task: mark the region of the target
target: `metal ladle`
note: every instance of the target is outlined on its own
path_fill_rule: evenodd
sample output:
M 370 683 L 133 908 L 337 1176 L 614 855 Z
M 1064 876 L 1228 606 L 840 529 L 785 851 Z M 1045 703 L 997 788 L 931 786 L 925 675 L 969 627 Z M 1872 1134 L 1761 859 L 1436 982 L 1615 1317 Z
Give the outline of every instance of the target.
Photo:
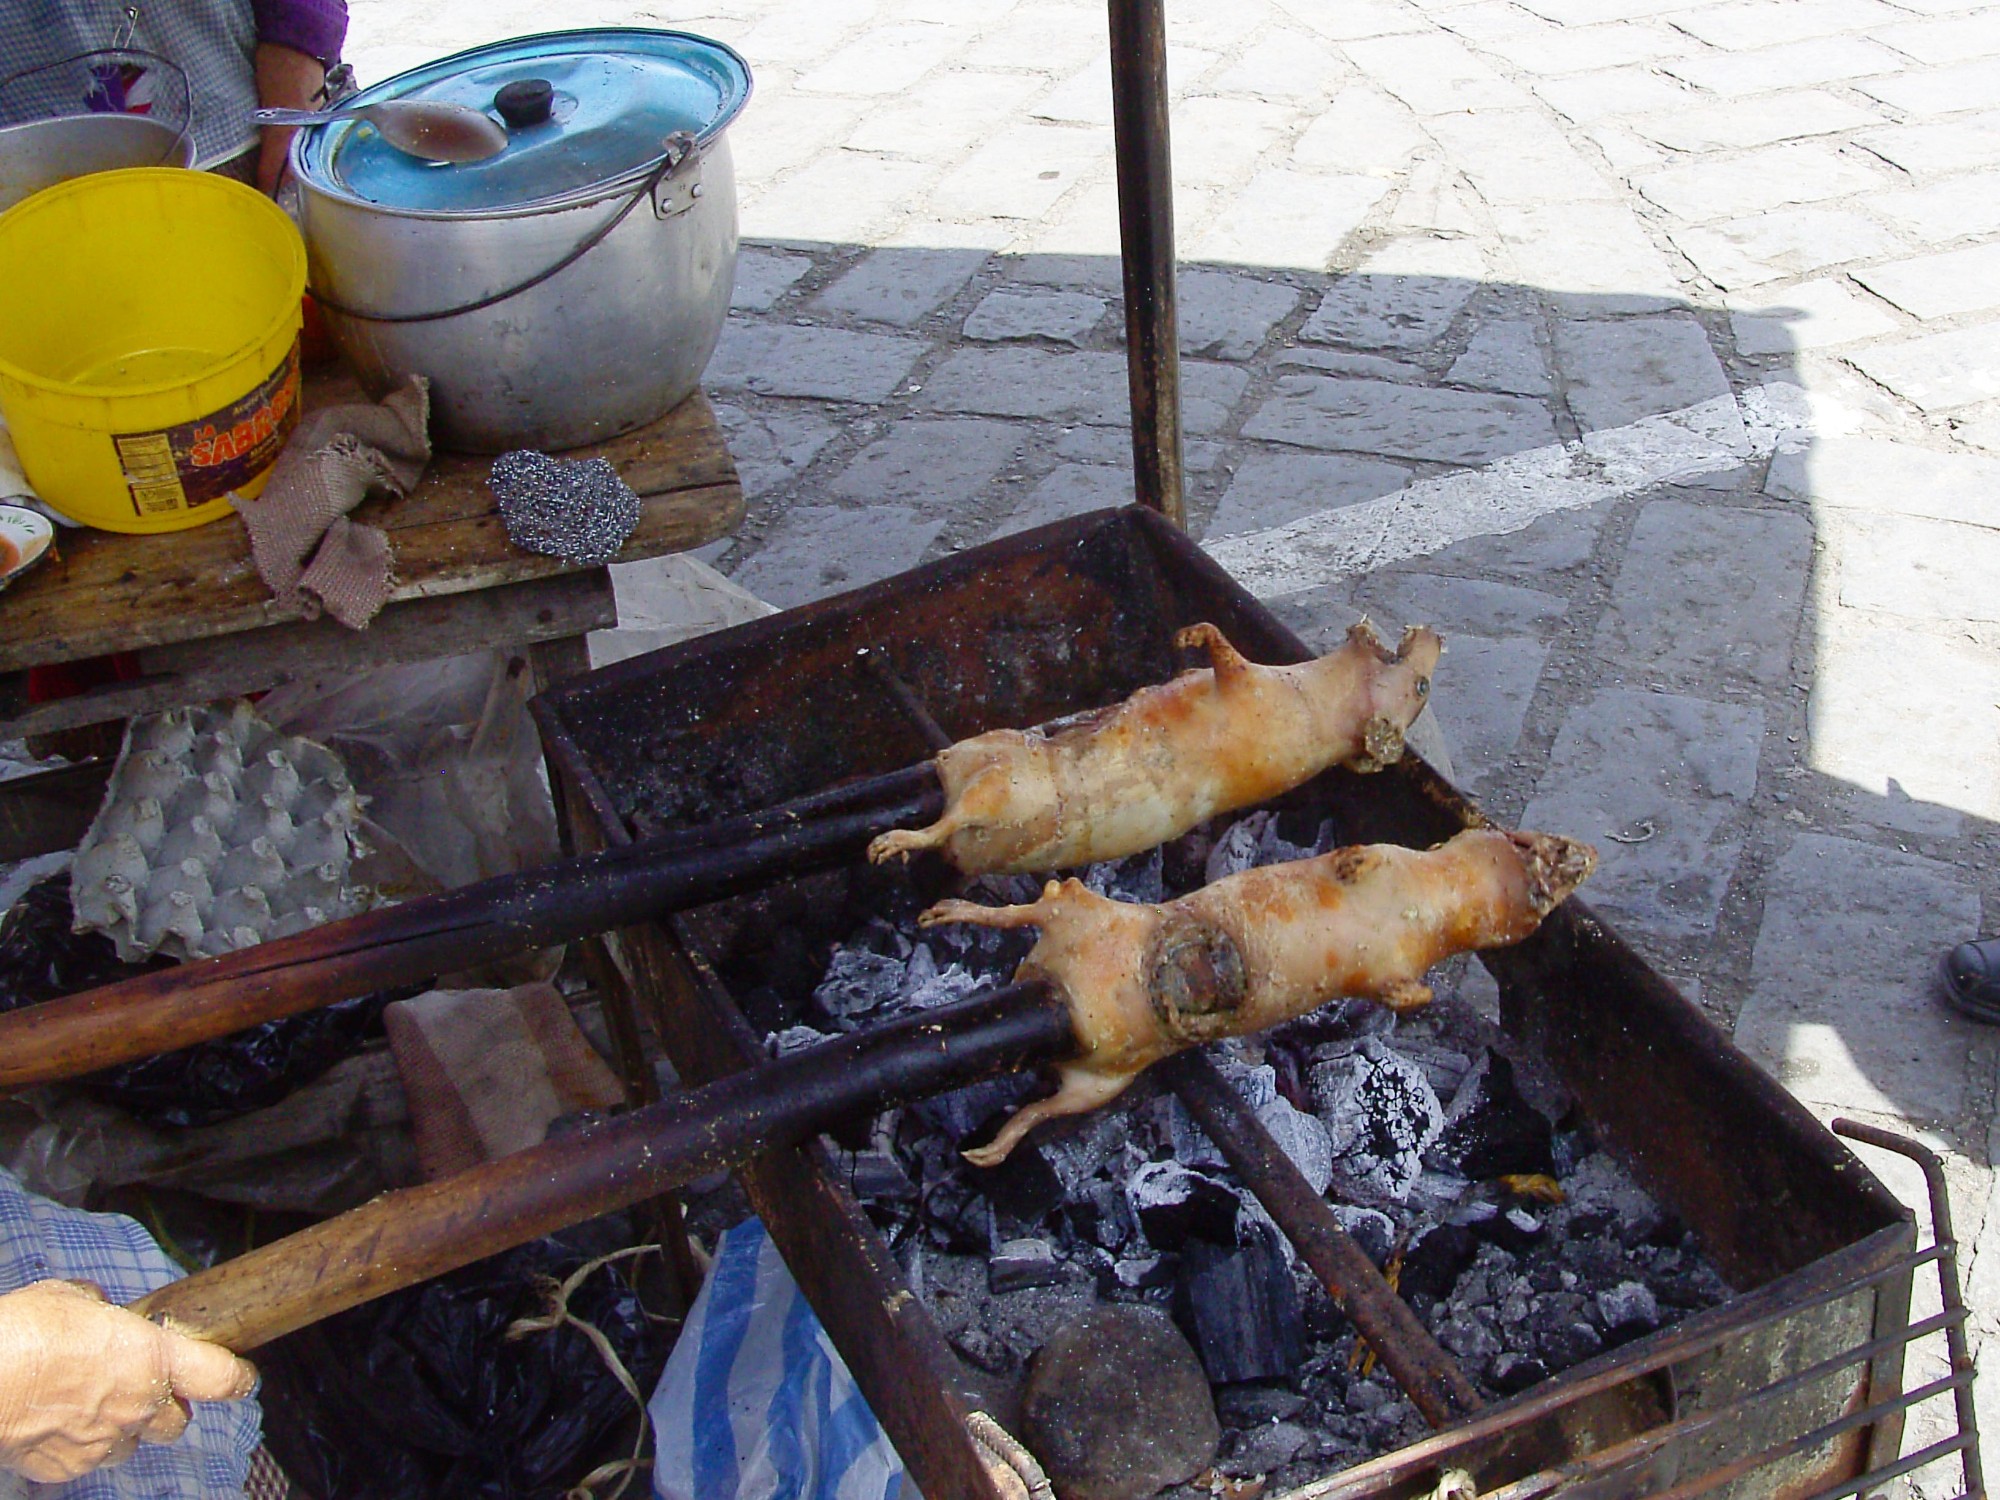
M 484 160 L 500 153 L 509 144 L 506 129 L 481 111 L 463 105 L 431 100 L 389 100 L 362 105 L 337 107 L 321 111 L 268 108 L 256 109 L 252 117 L 258 125 L 306 126 L 351 119 L 368 121 L 392 147 L 419 158 L 442 163 L 466 163 Z

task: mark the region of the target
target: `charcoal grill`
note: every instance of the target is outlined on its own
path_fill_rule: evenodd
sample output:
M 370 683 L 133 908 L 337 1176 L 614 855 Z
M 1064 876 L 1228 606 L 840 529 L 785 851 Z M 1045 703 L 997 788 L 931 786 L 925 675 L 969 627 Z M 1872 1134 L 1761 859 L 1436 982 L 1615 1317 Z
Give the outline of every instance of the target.
M 1909 1469 L 1957 1453 L 1969 1496 L 1983 1496 L 1949 1214 L 1934 1156 L 1858 1125 L 1845 1132 L 1919 1157 L 1933 1185 L 1935 1244 L 1919 1251 L 1912 1217 L 1845 1146 L 1745 1058 L 1582 902 L 1571 901 L 1527 943 L 1483 958 L 1499 984 L 1504 1029 L 1541 1055 L 1575 1097 L 1598 1138 L 1660 1203 L 1677 1213 L 1739 1294 L 1722 1305 L 1584 1363 L 1502 1404 L 1445 1412 L 1429 1438 L 1296 1491 L 1296 1500 L 1427 1495 L 1449 1469 L 1467 1470 L 1482 1496 L 1867 1495 Z M 1254 660 L 1293 662 L 1310 654 L 1299 640 L 1159 515 L 1135 505 L 1029 531 L 870 587 L 604 669 L 546 692 L 533 706 L 581 840 L 607 847 L 744 813 L 923 759 L 927 717 L 955 738 L 1107 704 L 1174 671 L 1172 636 L 1183 625 L 1212 620 Z M 740 1173 L 748 1195 L 925 1495 L 998 1496 L 967 1425 L 966 1373 L 820 1145 L 771 1151 Z M 617 940 L 629 997 L 688 1082 L 709 1082 L 763 1057 L 761 1039 L 703 955 L 685 918 L 627 928 Z M 1427 846 L 1484 821 L 1478 810 L 1419 760 L 1373 776 L 1332 770 L 1286 800 L 1337 819 L 1353 839 Z M 1957 1431 L 1921 1453 L 1899 1458 L 1905 1414 L 1915 1403 L 1952 1397 Z M 1950 1341 L 1950 1373 L 1920 1389 L 1904 1390 L 1905 1351 L 1932 1334 Z M 1911 1295 L 1918 1273 L 1939 1276 L 1944 1313 L 1912 1323 Z

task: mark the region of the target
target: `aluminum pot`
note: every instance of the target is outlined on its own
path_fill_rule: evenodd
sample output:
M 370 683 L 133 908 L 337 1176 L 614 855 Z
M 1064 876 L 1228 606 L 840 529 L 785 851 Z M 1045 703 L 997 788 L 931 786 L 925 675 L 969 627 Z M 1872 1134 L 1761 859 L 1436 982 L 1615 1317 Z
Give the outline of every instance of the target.
M 724 45 L 678 32 L 608 27 L 519 39 L 458 54 L 379 84 L 346 103 L 421 96 L 485 108 L 509 128 L 508 149 L 486 162 L 441 167 L 401 155 L 363 123 L 339 123 L 301 131 L 292 148 L 313 293 L 342 352 L 370 391 L 380 394 L 413 373 L 431 379 L 434 440 L 459 451 L 558 450 L 604 440 L 657 419 L 695 390 L 727 317 L 738 240 L 734 175 L 724 131 L 750 95 L 749 68 Z
M 46 187 L 96 172 L 134 167 L 191 167 L 195 148 L 186 132 L 141 115 L 108 113 L 64 116 L 0 127 L 0 213 Z

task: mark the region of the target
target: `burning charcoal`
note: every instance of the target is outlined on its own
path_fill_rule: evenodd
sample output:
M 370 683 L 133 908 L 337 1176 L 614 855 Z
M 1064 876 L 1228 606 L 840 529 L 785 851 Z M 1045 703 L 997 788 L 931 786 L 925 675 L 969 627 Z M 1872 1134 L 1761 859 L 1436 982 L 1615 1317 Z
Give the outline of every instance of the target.
M 1191 1240 L 1184 1254 L 1176 1301 L 1211 1380 L 1217 1383 L 1289 1377 L 1302 1361 L 1301 1318 L 1295 1282 L 1277 1235 L 1258 1225 L 1236 1249 Z
M 1456 1094 L 1474 1070 L 1473 1059 L 1465 1054 L 1431 1041 L 1399 1033 L 1396 1045 L 1398 1050 L 1420 1066 L 1440 1099 L 1452 1098 L 1456 1103 Z M 1454 1116 L 1448 1107 L 1447 1122 Z
M 1221 1168 L 1226 1164 L 1223 1155 L 1177 1099 L 1170 1099 L 1168 1118 L 1174 1158 L 1188 1167 Z M 1210 1057 L 1252 1110 L 1260 1110 L 1277 1098 L 1275 1070 L 1267 1065 L 1250 1066 L 1218 1050 Z
M 972 1326 L 950 1336 L 948 1341 L 954 1350 L 975 1367 L 989 1373 L 997 1374 L 1006 1372 L 1013 1364 L 1012 1353 L 1004 1343 L 982 1328 Z
M 1631 1181 L 1610 1157 L 1600 1151 L 1584 1160 L 1563 1184 L 1572 1206 L 1572 1222 L 1579 1215 L 1600 1218 L 1608 1214 L 1611 1232 L 1627 1247 L 1655 1242 L 1672 1228 L 1658 1205 Z
M 1496 1391 L 1503 1395 L 1516 1394 L 1549 1379 L 1550 1371 L 1541 1359 L 1525 1353 L 1504 1352 L 1494 1359 L 1488 1370 L 1488 1379 Z
M 918 1191 L 899 1161 L 887 1151 L 869 1150 L 842 1159 L 842 1172 L 856 1198 L 865 1202 L 896 1202 L 914 1200 Z
M 1022 1396 L 1022 1436 L 1065 1500 L 1136 1500 L 1201 1473 L 1212 1462 L 1222 1435 L 1210 1392 L 1194 1353 L 1168 1317 L 1150 1308 L 1102 1305 L 1059 1330 L 1036 1352 Z
M 1430 1152 L 1430 1159 L 1475 1180 L 1488 1180 L 1504 1174 L 1553 1174 L 1552 1123 L 1522 1098 L 1515 1083 L 1512 1063 L 1502 1055 L 1488 1052 L 1483 1069 L 1475 1068 L 1452 1100 L 1445 1129 Z
M 1096 1181 L 1089 1184 L 1068 1202 L 1066 1215 L 1074 1232 L 1083 1238 L 1108 1250 L 1117 1250 L 1131 1240 L 1138 1228 L 1128 1196 L 1121 1187 L 1108 1181 Z
M 1324 1195 L 1331 1180 L 1333 1169 L 1333 1150 L 1330 1136 L 1324 1124 L 1314 1115 L 1300 1111 L 1283 1098 L 1274 1097 L 1257 1111 L 1258 1119 L 1279 1147 L 1289 1157 L 1316 1194 Z
M 941 1181 L 922 1196 L 922 1213 L 932 1243 L 939 1248 L 964 1253 L 985 1253 L 991 1244 L 991 1205 L 960 1177 Z
M 1294 843 L 1282 836 L 1277 815 L 1267 811 L 1252 812 L 1234 824 L 1218 841 L 1209 857 L 1205 872 L 1207 885 L 1250 868 L 1312 857 L 1318 850 Z
M 1117 1261 L 1114 1266 L 1115 1284 L 1122 1290 L 1128 1292 L 1154 1291 L 1172 1285 L 1177 1271 L 1177 1262 L 1172 1258 L 1158 1255 L 1131 1256 Z
M 1661 1322 L 1659 1306 L 1652 1291 L 1641 1282 L 1627 1281 L 1596 1294 L 1595 1306 L 1598 1322 L 1613 1342 L 1625 1342 L 1657 1329 Z
M 1479 1320 L 1469 1315 L 1459 1314 L 1447 1318 L 1434 1329 L 1438 1343 L 1469 1365 L 1479 1365 L 1503 1352 L 1503 1346 L 1495 1333 Z
M 997 1294 L 1039 1286 L 1059 1285 L 1070 1279 L 1068 1268 L 1057 1256 L 1049 1241 L 1037 1238 L 1021 1238 L 1003 1242 L 988 1261 L 989 1290 Z
M 1131 1206 L 1148 1241 L 1160 1250 L 1179 1251 L 1192 1237 L 1223 1246 L 1235 1244 L 1240 1199 L 1228 1186 L 1172 1161 L 1149 1162 L 1130 1178 L 1127 1188 Z
M 1524 1254 L 1543 1241 L 1547 1229 L 1541 1218 L 1523 1207 L 1515 1206 L 1495 1214 L 1473 1226 L 1476 1234 L 1513 1255 Z
M 956 1146 L 974 1144 L 975 1133 L 987 1125 L 994 1130 L 1037 1090 L 1036 1080 L 1026 1074 L 986 1080 L 915 1103 L 910 1109 Z
M 792 1026 L 767 1038 L 766 1046 L 773 1057 L 783 1057 L 818 1045 L 832 1039 L 830 1035 L 808 1026 Z
M 1641 1271 L 1616 1241 L 1608 1237 L 1599 1237 L 1579 1242 L 1573 1241 L 1566 1247 L 1566 1255 L 1586 1286 L 1607 1287 L 1626 1280 L 1640 1279 Z
M 1541 1354 L 1551 1372 L 1560 1372 L 1600 1352 L 1604 1342 L 1595 1327 L 1580 1318 L 1542 1330 L 1539 1337 Z
M 1398 1235 L 1396 1225 L 1387 1215 L 1377 1210 L 1351 1205 L 1335 1204 L 1332 1211 L 1340 1224 L 1379 1268 L 1387 1264 L 1395 1247 Z
M 1680 1310 L 1692 1310 L 1716 1305 L 1731 1295 L 1729 1289 L 1715 1270 L 1704 1262 L 1697 1261 L 1671 1270 L 1664 1270 L 1648 1276 L 1647 1283 L 1654 1291 L 1659 1302 Z
M 1229 1455 L 1215 1466 L 1220 1473 L 1231 1476 L 1245 1476 L 1266 1474 L 1291 1462 L 1312 1445 L 1312 1436 L 1305 1428 L 1289 1422 L 1272 1422 L 1242 1431 Z
M 1162 850 L 1157 846 L 1150 850 L 1118 860 L 1092 864 L 1081 872 L 1081 879 L 1086 886 L 1099 894 L 1127 902 L 1158 903 L 1168 898 L 1168 892 L 1164 880 Z
M 1305 1410 L 1310 1402 L 1286 1385 L 1245 1382 L 1228 1386 L 1214 1394 L 1219 1418 L 1227 1426 L 1244 1429 L 1263 1424 L 1288 1421 Z
M 1334 1178 L 1350 1196 L 1373 1202 L 1405 1200 L 1421 1171 L 1421 1157 L 1442 1130 L 1442 1109 L 1421 1069 L 1375 1038 L 1364 1038 L 1347 1051 L 1315 1066 L 1309 1076 L 1314 1109 L 1328 1129 L 1334 1158 Z
M 1449 1295 L 1462 1274 L 1471 1266 L 1478 1252 L 1479 1242 L 1471 1230 L 1461 1225 L 1444 1224 L 1431 1229 L 1405 1254 L 1398 1286 L 1406 1298 L 1423 1295 L 1439 1301 Z
M 841 948 L 833 954 L 823 978 L 814 991 L 814 999 L 828 1016 L 850 1027 L 879 1008 L 894 1001 L 900 992 L 907 965 L 901 960 L 861 949 Z
M 991 1169 L 967 1165 L 968 1181 L 1003 1213 L 1025 1224 L 1038 1223 L 1065 1201 L 1065 1189 L 1060 1177 L 1036 1143 L 1029 1142 L 1016 1149 L 1007 1159 Z

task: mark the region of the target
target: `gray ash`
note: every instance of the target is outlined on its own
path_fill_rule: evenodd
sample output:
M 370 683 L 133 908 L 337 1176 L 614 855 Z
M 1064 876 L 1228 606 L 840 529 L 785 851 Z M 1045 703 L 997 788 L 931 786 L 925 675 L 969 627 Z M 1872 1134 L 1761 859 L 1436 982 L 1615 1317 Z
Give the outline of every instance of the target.
M 1226 1475 L 1270 1474 L 1279 1490 L 1412 1442 L 1428 1429 L 1381 1368 L 1366 1368 L 1351 1327 L 1176 1099 L 1143 1078 L 1107 1109 L 1042 1125 L 997 1169 L 976 1169 L 961 1157 L 1047 1084 L 1015 1077 L 962 1088 L 836 1133 L 847 1178 L 956 1350 L 994 1388 L 1017 1387 L 1034 1352 L 1052 1330 L 1094 1302 L 1147 1302 L 1173 1315 L 1207 1369 L 1225 1434 L 1216 1467 Z M 1208 1053 L 1374 1261 L 1397 1268 L 1402 1295 L 1490 1400 L 1516 1392 L 1731 1294 L 1686 1233 L 1565 1115 L 1567 1106 L 1539 1068 L 1450 993 L 1456 970 L 1446 966 L 1432 1007 L 1405 1021 L 1368 1002 L 1340 1002 L 1274 1031 L 1212 1046 Z M 1010 978 L 1034 934 L 974 928 L 917 929 L 914 916 L 940 891 L 916 889 L 914 871 L 854 870 L 740 924 L 719 968 L 734 993 L 760 995 L 777 1045 L 789 1047 L 949 1002 Z M 1202 880 L 1335 847 L 1338 830 L 1259 812 L 1145 855 L 1079 872 L 1092 888 L 1124 899 L 1158 901 Z M 972 882 L 965 895 L 997 904 L 1033 900 L 1040 882 L 1023 877 Z M 774 933 L 789 923 L 798 952 L 782 963 L 770 958 Z

